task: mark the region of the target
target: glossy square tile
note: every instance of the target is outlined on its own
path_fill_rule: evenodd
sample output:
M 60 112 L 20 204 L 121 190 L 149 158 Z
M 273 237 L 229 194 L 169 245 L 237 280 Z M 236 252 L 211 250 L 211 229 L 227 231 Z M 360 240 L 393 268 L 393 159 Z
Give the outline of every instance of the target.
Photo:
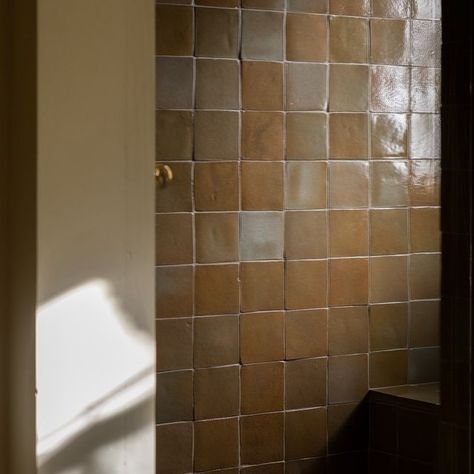
M 368 58 L 369 38 L 369 24 L 367 20 L 358 18 L 336 17 L 330 17 L 330 61 L 337 63 L 367 63 Z M 349 2 L 342 0 L 340 1 L 341 7 L 343 3 L 349 6 Z M 331 4 L 331 11 L 333 7 Z
M 329 109 L 333 112 L 355 112 L 368 110 L 368 83 L 369 71 L 368 66 L 333 64 L 330 67 L 330 81 L 329 88 L 330 92 L 329 101 Z
M 329 404 L 344 403 L 363 400 L 368 390 L 368 359 L 367 354 L 360 354 L 358 355 L 348 355 L 329 357 L 328 366 L 328 390 Z
M 409 22 L 401 20 L 376 20 L 374 19 L 370 21 L 371 35 L 371 62 L 376 64 L 399 65 L 405 65 L 409 64 L 410 47 Z
M 432 348 L 428 348 L 410 349 L 408 359 L 408 383 L 427 383 L 439 381 L 440 373 L 440 350 L 437 346 Z
M 327 257 L 327 215 L 326 211 L 289 211 L 285 213 L 285 258 L 291 259 L 323 258 Z
M 410 236 L 411 250 L 414 252 L 437 252 L 441 251 L 441 233 L 440 212 L 440 208 L 414 208 L 410 210 Z
M 408 297 L 408 286 L 407 275 L 408 257 L 404 256 L 386 256 L 382 257 L 374 257 L 370 259 L 370 302 L 375 303 L 407 301 Z
M 400 66 L 372 66 L 371 71 L 371 111 L 376 112 L 407 112 L 409 108 L 409 95 L 410 91 L 409 82 L 409 68 Z
M 249 365 L 244 365 L 241 370 L 241 408 L 242 414 L 250 414 L 279 411 L 283 410 L 284 390 L 284 362 Z
M 195 165 L 194 182 L 195 204 L 197 211 L 239 210 L 239 184 L 238 163 L 198 163 Z
M 408 253 L 408 221 L 407 210 L 403 209 L 382 209 L 380 210 L 370 210 L 370 249 L 371 255 L 384 255 Z
M 192 196 L 191 179 L 192 165 L 189 163 L 166 163 L 171 167 L 174 173 L 174 177 L 173 181 L 164 186 L 160 186 L 156 183 L 155 202 L 155 208 L 156 212 L 180 212 L 192 210 Z
M 329 204 L 331 208 L 363 208 L 368 206 L 369 167 L 367 162 L 360 161 L 358 162 L 333 162 L 329 164 Z
M 441 0 L 412 0 L 412 15 L 414 18 L 425 19 L 440 19 L 441 15 Z
M 330 210 L 329 215 L 330 255 L 332 257 L 363 256 L 368 255 L 369 245 L 369 222 L 367 210 Z
M 193 263 L 193 247 L 192 214 L 167 214 L 159 215 L 155 216 L 156 237 L 155 242 L 156 247 L 155 252 L 155 257 L 156 265 Z
M 240 422 L 241 454 L 241 464 L 255 464 L 283 460 L 284 428 L 284 418 L 283 413 L 273 413 L 269 414 L 256 415 L 241 417 Z
M 230 264 L 228 265 L 201 265 L 196 267 L 195 272 L 195 309 L 197 315 L 215 315 L 229 313 L 235 313 L 239 311 L 239 301 L 238 264 Z
M 429 21 L 413 20 L 411 34 L 412 38 L 411 55 L 411 61 L 413 66 L 436 67 L 441 67 L 441 22 L 437 21 Z
M 244 112 L 242 115 L 242 156 L 244 159 L 259 160 L 283 160 L 283 128 L 284 118 L 283 113 L 275 112 Z
M 268 312 L 266 313 L 248 313 L 240 316 L 240 357 L 243 364 L 258 362 L 262 362 L 279 361 L 284 359 L 284 312 Z
M 157 423 L 161 423 L 193 420 L 193 373 L 190 369 L 185 371 L 167 372 L 161 373 L 156 375 L 156 417 Z
M 441 128 L 440 115 L 436 114 L 412 114 L 410 124 L 410 158 L 415 159 L 426 158 L 424 159 L 441 158 Z
M 196 62 L 196 81 L 195 88 L 197 109 L 225 109 L 230 110 L 239 109 L 240 105 L 239 89 L 240 75 L 240 66 L 239 62 L 234 60 L 214 59 L 198 59 Z
M 286 358 L 287 360 L 326 356 L 328 352 L 327 329 L 327 310 L 307 310 L 303 311 L 287 311 L 285 322 L 285 336 Z
M 288 113 L 286 116 L 286 156 L 288 160 L 326 159 L 327 155 L 327 118 L 326 114 L 320 113 Z
M 191 160 L 193 155 L 193 115 L 191 111 L 169 111 L 161 110 L 156 112 L 156 160 Z
M 242 10 L 242 39 L 241 54 L 243 59 L 278 60 L 283 60 L 283 14 L 274 12 Z
M 371 305 L 369 309 L 370 329 L 370 349 L 374 351 L 401 348 L 407 347 L 408 323 L 408 303 L 391 303 L 389 304 L 383 304 Z
M 326 401 L 327 363 L 327 358 L 323 358 L 296 360 L 285 363 L 285 409 L 291 409 L 307 408 L 325 405 Z
M 331 259 L 329 262 L 329 306 L 360 305 L 366 305 L 368 301 L 368 259 L 364 258 L 354 258 L 350 259 Z
M 393 386 L 406 384 L 408 381 L 407 371 L 408 371 L 408 350 L 394 350 L 392 351 L 374 352 L 369 355 L 370 377 L 370 388 Z
M 223 316 L 199 318 L 194 318 L 194 367 L 199 368 L 237 364 L 239 361 L 239 325 L 238 316 Z
M 322 111 L 327 109 L 327 66 L 323 64 L 301 63 L 286 63 L 286 109 L 292 111 Z
M 189 109 L 193 108 L 193 90 L 194 62 L 192 58 L 178 58 L 158 57 L 156 60 L 156 105 L 158 109 Z
M 411 298 L 414 299 L 433 299 L 440 298 L 441 259 L 439 254 L 415 254 L 410 256 L 410 276 Z
M 191 56 L 193 51 L 193 11 L 192 7 L 157 5 L 155 9 L 156 14 L 155 18 L 156 32 L 156 55 L 187 56 Z
M 441 70 L 439 69 L 415 67 L 411 69 L 411 110 L 414 112 L 419 112 L 432 113 L 439 112 L 440 108 L 441 95 Z
M 212 263 L 236 261 L 239 259 L 239 218 L 238 213 L 196 213 L 195 218 L 196 250 L 196 261 L 199 263 Z
M 327 167 L 326 163 L 310 162 L 288 162 L 286 166 L 286 208 L 291 210 L 306 209 L 321 209 L 326 207 L 326 185 Z
M 367 159 L 368 155 L 368 115 L 361 113 L 334 113 L 329 115 L 329 132 L 330 158 L 335 159 Z
M 407 156 L 407 115 L 403 114 L 371 114 L 371 154 L 373 158 L 395 158 Z
M 284 467 L 285 467 L 283 462 L 276 462 L 278 463 L 265 464 L 261 464 L 254 466 L 241 468 L 240 472 L 247 474 L 284 474 Z
M 415 160 L 410 163 L 410 186 L 409 190 L 410 198 L 410 204 L 413 206 L 440 206 L 440 181 L 441 177 L 440 160 Z
M 194 135 L 194 158 L 197 160 L 207 161 L 214 160 L 237 160 L 239 157 L 239 114 L 236 112 L 228 112 L 214 111 L 210 112 L 204 111 L 199 111 L 195 113 Z
M 390 162 L 373 162 L 370 164 L 371 170 L 371 203 L 373 207 L 400 207 L 408 205 L 408 166 L 407 162 L 401 161 L 392 161 Z
M 372 0 L 372 15 L 376 17 L 391 18 L 405 18 L 409 17 L 410 13 L 410 0 Z
M 239 414 L 239 366 L 237 366 L 203 369 L 196 370 L 194 374 L 194 413 L 195 419 L 200 419 L 219 418 L 233 416 Z
M 290 261 L 286 262 L 286 308 L 290 309 L 321 308 L 327 306 L 327 260 L 311 261 Z
M 156 300 L 155 305 L 157 318 L 193 316 L 193 266 L 168 266 L 166 267 L 158 267 L 155 272 L 156 284 Z
M 352 307 L 330 308 L 328 318 L 329 352 L 329 356 L 337 355 L 361 353 L 368 352 L 368 309 L 364 306 L 359 307 Z
M 283 199 L 283 163 L 243 162 L 241 166 L 242 209 L 250 211 L 265 210 L 282 210 L 284 206 Z
M 193 364 L 192 343 L 192 319 L 182 319 L 160 320 L 156 320 L 156 371 L 162 371 L 184 369 L 191 369 Z
M 244 61 L 242 64 L 242 103 L 244 110 L 283 110 L 283 63 L 267 62 Z
M 327 17 L 323 16 L 294 13 L 288 13 L 286 21 L 286 50 L 287 60 L 292 61 L 312 61 L 323 62 L 327 60 L 328 52 L 328 22 Z
M 284 0 L 242 0 L 242 8 L 251 8 L 265 10 L 263 9 L 278 10 L 284 10 L 285 7 Z
M 171 473 L 175 474 L 192 471 L 193 461 L 193 427 L 192 423 L 178 423 L 176 424 L 161 425 L 156 427 L 156 470 L 157 474 Z
M 370 0 L 353 0 L 349 1 L 345 0 L 330 0 L 330 13 L 334 15 L 362 16 L 366 16 L 370 15 Z
M 283 213 L 273 212 L 245 212 L 241 213 L 240 234 L 240 256 L 242 260 L 258 260 L 283 259 L 283 234 L 284 228 Z
M 208 8 L 195 8 L 195 15 L 196 28 L 195 51 L 196 56 L 227 58 L 237 58 L 239 53 L 239 29 L 240 25 L 239 12 L 235 10 Z
M 288 4 L 287 7 L 288 11 L 314 13 L 328 13 L 328 0 L 288 0 Z
M 410 321 L 409 344 L 410 347 L 415 347 L 436 346 L 440 345 L 440 301 L 414 301 L 410 303 Z

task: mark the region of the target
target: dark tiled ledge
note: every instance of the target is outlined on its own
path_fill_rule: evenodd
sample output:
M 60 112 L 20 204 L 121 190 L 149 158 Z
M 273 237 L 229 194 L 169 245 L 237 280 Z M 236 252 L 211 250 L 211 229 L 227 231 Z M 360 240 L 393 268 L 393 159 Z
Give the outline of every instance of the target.
M 371 390 L 370 395 L 371 401 L 387 403 L 408 408 L 429 410 L 435 413 L 439 412 L 440 398 L 440 387 L 439 383 L 431 383 L 429 384 L 405 385 Z

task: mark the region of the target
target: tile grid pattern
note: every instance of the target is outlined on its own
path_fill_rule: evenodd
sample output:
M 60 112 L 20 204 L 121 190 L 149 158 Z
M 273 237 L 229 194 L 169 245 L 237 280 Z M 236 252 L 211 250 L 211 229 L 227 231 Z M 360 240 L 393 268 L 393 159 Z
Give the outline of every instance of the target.
M 427 97 L 437 88 L 430 76 L 439 45 L 426 35 L 426 66 L 418 69 L 411 62 L 397 59 L 397 34 L 389 51 L 382 49 L 374 66 L 370 62 L 377 23 L 438 26 L 439 21 L 423 13 L 422 2 L 413 2 L 412 13 L 389 19 L 391 4 L 410 7 L 407 2 L 372 1 L 373 16 L 345 10 L 345 2 L 331 1 L 331 15 L 325 15 L 325 1 L 304 2 L 244 1 L 241 10 L 236 0 L 159 2 L 157 9 L 157 160 L 171 164 L 176 180 L 157 191 L 157 418 L 158 472 L 201 472 L 250 465 L 261 467 L 240 469 L 246 472 L 275 472 L 323 469 L 327 446 L 326 426 L 329 422 L 329 471 L 335 472 L 346 463 L 354 464 L 353 441 L 334 433 L 356 408 L 369 387 L 436 380 L 437 334 L 438 184 L 437 103 Z M 314 52 L 315 38 L 291 37 L 288 19 L 322 21 L 326 45 L 322 53 Z M 275 76 L 266 66 L 280 70 L 281 97 L 272 96 Z M 416 70 L 424 81 L 417 90 L 410 81 Z M 275 401 L 262 381 L 266 381 L 281 395 Z M 256 21 L 255 32 L 245 28 L 246 19 Z M 274 39 L 275 31 L 281 33 L 281 54 Z M 365 61 L 357 62 L 364 43 L 367 50 Z M 322 93 L 315 78 L 321 71 L 324 85 Z M 363 25 L 362 43 L 357 43 L 357 28 Z M 401 83 L 394 73 L 403 72 L 408 82 Z M 407 120 L 411 116 L 411 132 L 407 138 Z M 255 72 L 247 89 L 246 76 Z M 242 68 L 235 75 L 227 66 Z M 367 2 L 353 2 L 363 9 Z M 286 60 L 293 53 L 299 61 Z M 383 43 L 393 41 L 385 33 Z M 303 22 L 293 31 L 302 32 Z M 340 43 L 333 49 L 333 36 Z

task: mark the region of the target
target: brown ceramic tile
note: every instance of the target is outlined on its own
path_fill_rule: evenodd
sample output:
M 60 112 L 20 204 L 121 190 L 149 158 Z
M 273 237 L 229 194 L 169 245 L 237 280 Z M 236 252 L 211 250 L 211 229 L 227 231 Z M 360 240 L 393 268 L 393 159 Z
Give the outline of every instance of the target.
M 155 200 L 155 208 L 156 212 L 173 212 L 192 211 L 192 205 L 191 176 L 192 165 L 189 163 L 168 163 L 173 172 L 174 178 L 171 182 L 165 184 L 164 186 L 156 185 Z
M 239 114 L 236 112 L 224 112 L 216 111 L 208 112 L 200 111 L 195 113 L 194 152 L 194 156 L 196 160 L 237 160 L 239 157 Z
M 326 183 L 327 167 L 326 163 L 312 162 L 291 162 L 286 164 L 286 208 L 295 210 L 300 209 L 321 209 L 326 207 Z
M 425 21 L 413 20 L 411 34 L 412 38 L 411 49 L 411 61 L 413 66 L 434 67 L 440 67 L 441 57 L 441 22 L 437 21 Z
M 191 56 L 193 51 L 193 11 L 192 7 L 156 5 L 155 9 L 156 15 L 155 29 L 156 47 L 156 55 L 187 56 Z
M 323 64 L 301 63 L 289 63 L 286 65 L 287 75 L 287 80 L 286 87 L 287 91 L 286 102 L 287 110 L 299 110 L 303 111 L 318 110 L 326 110 L 327 106 L 327 66 Z
M 275 112 L 244 112 L 242 115 L 242 156 L 245 159 L 258 160 L 283 160 L 283 114 Z
M 283 110 L 283 66 L 281 63 L 269 62 L 261 62 L 246 61 L 242 63 L 242 92 L 243 108 L 247 110 Z
M 193 263 L 193 245 L 192 214 L 157 214 L 155 217 L 156 235 L 155 244 L 155 257 L 156 265 Z
M 441 99 L 440 95 L 441 77 L 441 69 L 437 69 L 422 67 L 411 68 L 411 78 L 410 99 L 411 109 L 413 112 L 426 113 L 435 113 L 440 111 Z
M 376 17 L 393 18 L 408 18 L 410 11 L 410 0 L 372 0 L 372 15 Z
M 359 258 L 355 259 L 331 259 L 329 263 L 329 273 L 330 277 L 329 288 L 329 306 L 358 305 L 363 305 L 367 304 L 368 298 L 368 259 L 364 258 Z
M 410 256 L 410 277 L 411 299 L 434 299 L 440 297 L 441 257 L 440 259 L 440 254 L 415 254 Z
M 371 168 L 371 202 L 373 207 L 402 207 L 408 205 L 408 164 L 404 161 L 392 161 L 388 162 L 372 162 L 370 166 Z
M 344 403 L 362 400 L 368 391 L 368 363 L 367 354 L 360 354 L 358 355 L 351 355 L 332 357 L 329 358 L 328 372 L 328 383 L 329 389 L 328 394 L 329 400 L 329 404 Z
M 390 304 L 371 305 L 369 309 L 370 325 L 370 346 L 371 350 L 381 350 L 401 348 L 406 347 L 407 343 L 408 317 L 408 303 L 396 303 Z
M 242 7 L 245 8 L 268 9 L 273 10 L 284 10 L 284 0 L 242 0 Z
M 407 211 L 404 209 L 385 209 L 381 210 L 370 210 L 370 249 L 371 255 L 382 255 L 406 253 L 408 250 Z
M 249 365 L 244 365 L 241 370 L 241 408 L 242 414 L 249 414 L 280 411 L 283 410 L 284 388 L 284 366 L 283 362 L 278 362 L 274 363 Z
M 193 420 L 193 370 L 185 370 L 187 371 L 167 372 L 157 374 L 156 379 L 156 417 L 157 423 L 161 423 Z
M 238 213 L 198 213 L 195 217 L 196 249 L 196 261 L 199 263 L 211 263 L 237 261 L 239 258 L 239 218 Z
M 283 163 L 271 163 L 243 162 L 241 168 L 242 209 L 250 211 L 261 210 L 283 210 Z
M 296 360 L 285 363 L 285 409 L 294 409 L 314 407 L 326 404 L 327 359 L 327 358 Z
M 409 61 L 409 22 L 401 20 L 371 20 L 370 24 L 371 32 L 371 62 L 377 64 L 406 65 Z
M 329 111 L 360 112 L 368 110 L 368 79 L 369 71 L 368 66 L 352 65 L 332 64 L 330 67 L 330 81 L 329 88 L 330 92 L 329 101 Z
M 175 424 L 161 425 L 156 427 L 156 474 L 183 474 L 192 471 L 193 461 L 192 456 L 193 434 L 193 428 L 192 423 L 179 423 Z
M 195 371 L 194 378 L 194 413 L 195 419 L 203 419 L 227 417 L 239 414 L 239 367 L 237 366 L 228 367 L 201 369 Z
M 286 461 L 285 466 L 285 474 L 309 474 L 316 473 L 325 474 L 327 473 L 326 466 L 326 457 L 320 457 L 318 458 L 314 458 L 304 459 L 292 461 Z
M 327 52 L 328 48 L 327 41 L 327 32 L 328 30 L 327 17 L 322 16 L 288 13 L 286 25 L 286 48 L 287 60 L 292 61 L 312 61 L 325 62 L 327 59 Z
M 368 155 L 368 140 L 367 136 L 368 130 L 368 115 L 360 113 L 355 114 L 353 113 L 347 114 L 336 113 L 330 115 L 329 122 L 329 129 L 330 157 L 333 159 L 367 159 Z
M 368 206 L 368 194 L 369 172 L 368 162 L 334 162 L 330 163 L 329 174 L 329 204 L 331 208 L 363 208 Z
M 286 151 L 287 159 L 303 160 L 310 159 L 325 159 L 327 156 L 327 121 L 326 114 L 314 113 L 289 113 L 286 117 Z
M 368 255 L 368 232 L 369 228 L 368 221 L 368 210 L 331 210 L 329 213 L 330 257 L 357 256 L 364 256 Z
M 441 177 L 440 160 L 415 160 L 410 163 L 410 187 L 409 191 L 410 195 L 410 202 L 412 206 L 440 206 L 440 179 Z
M 327 310 L 308 310 L 304 311 L 287 311 L 286 315 L 285 334 L 286 360 L 323 356 L 327 355 L 327 349 L 328 345 L 327 338 Z
M 441 156 L 441 129 L 440 114 L 411 114 L 410 127 L 410 158 L 414 159 L 433 158 L 439 159 Z
M 250 474 L 284 474 L 284 465 L 283 461 L 278 463 L 266 464 L 264 465 L 262 464 L 250 467 L 242 468 L 240 470 L 241 473 Z
M 368 20 L 354 18 L 330 17 L 330 62 L 366 63 L 368 58 L 369 30 Z M 349 5 L 349 2 L 342 2 Z
M 242 13 L 242 47 L 241 54 L 243 59 L 278 60 L 283 60 L 283 13 L 243 10 Z
M 241 260 L 258 260 L 279 259 L 283 258 L 283 213 L 273 212 L 247 212 L 239 214 L 241 218 L 240 231 L 240 254 Z
M 184 319 L 156 320 L 156 371 L 163 371 L 183 369 L 188 369 L 192 368 L 193 355 L 192 354 L 192 319 Z
M 239 210 L 239 186 L 238 167 L 237 163 L 197 163 L 195 167 L 194 185 L 196 210 L 204 211 L 229 210 Z
M 370 0 L 351 0 L 350 2 L 346 0 L 330 0 L 330 13 L 337 15 L 364 16 L 370 15 Z
M 235 364 L 239 362 L 239 324 L 237 316 L 229 316 L 225 316 L 198 318 L 194 319 L 194 367 L 199 368 Z
M 267 313 L 252 313 L 240 315 L 240 344 L 241 362 L 245 364 L 255 362 L 278 361 L 284 359 L 284 314 L 281 312 L 271 312 Z
M 158 267 L 156 270 L 156 316 L 159 318 L 192 316 L 193 312 L 193 266 L 179 266 L 173 267 L 169 266 L 167 267 Z
M 327 255 L 327 215 L 326 211 L 289 211 L 285 213 L 285 258 L 290 259 L 325 258 Z
M 286 264 L 286 309 L 292 309 L 319 308 L 327 306 L 327 260 L 320 260 L 318 261 L 288 261 Z
M 436 346 L 440 344 L 440 340 L 439 336 L 440 330 L 440 301 L 415 301 L 410 303 L 411 312 L 410 313 L 410 323 L 409 346 L 413 347 Z
M 441 250 L 440 212 L 439 208 L 412 208 L 410 211 L 410 232 L 411 252 L 436 252 Z
M 329 355 L 338 355 L 368 352 L 368 312 L 367 307 L 352 307 L 332 308 L 329 310 L 328 323 L 329 345 Z
M 196 62 L 196 108 L 201 109 L 238 109 L 240 105 L 239 94 L 240 69 L 238 61 L 234 60 L 208 59 L 198 59 Z
M 409 68 L 400 66 L 372 66 L 371 71 L 371 110 L 375 112 L 406 112 L 409 108 Z
M 209 265 L 196 267 L 195 284 L 195 302 L 197 315 L 209 315 L 229 313 L 238 313 L 239 299 L 238 270 L 238 264 L 233 265 Z
M 407 156 L 407 116 L 404 114 L 371 114 L 371 153 L 373 158 L 394 158 Z
M 269 414 L 256 415 L 241 417 L 240 422 L 241 454 L 241 464 L 255 464 L 283 460 L 283 444 L 284 420 L 283 413 L 273 413 Z
M 285 416 L 285 456 L 286 460 L 314 457 L 325 456 L 327 451 L 327 416 L 325 408 L 316 408 L 309 410 L 304 410 L 287 412 Z
M 440 349 L 436 347 L 428 348 L 410 349 L 408 359 L 408 383 L 413 384 L 436 382 L 440 381 Z
M 315 13 L 328 13 L 328 0 L 288 0 L 288 11 L 302 12 Z
M 407 360 L 408 353 L 407 350 L 396 350 L 394 351 L 372 352 L 369 357 L 370 375 L 370 388 L 402 385 L 407 383 L 408 358 Z
M 237 10 L 206 8 L 195 8 L 196 34 L 196 39 L 195 52 L 196 56 L 227 58 L 237 58 L 239 50 L 239 14 Z
M 174 58 L 160 57 L 156 59 L 156 105 L 158 109 L 191 109 L 193 106 L 193 79 L 194 63 L 192 58 Z
M 284 273 L 283 262 L 249 262 L 247 263 L 241 263 L 241 272 L 240 276 L 241 286 L 241 311 L 246 312 L 264 310 L 268 310 L 283 309 L 284 303 Z
M 192 112 L 188 111 L 167 111 L 163 110 L 156 112 L 156 156 L 157 160 L 191 160 L 193 152 L 193 119 Z
M 194 470 L 198 472 L 228 467 L 237 466 L 239 462 L 239 449 L 238 418 L 226 419 L 196 422 L 194 425 Z
M 235 8 L 240 6 L 240 0 L 195 0 L 195 5 L 211 6 L 224 7 Z
M 407 301 L 408 297 L 408 289 L 407 272 L 408 258 L 405 256 L 387 256 L 371 258 L 370 263 L 370 302 L 375 303 Z
M 163 3 L 166 4 L 177 4 L 186 5 L 190 5 L 192 4 L 192 0 L 156 0 L 156 3 L 159 4 Z

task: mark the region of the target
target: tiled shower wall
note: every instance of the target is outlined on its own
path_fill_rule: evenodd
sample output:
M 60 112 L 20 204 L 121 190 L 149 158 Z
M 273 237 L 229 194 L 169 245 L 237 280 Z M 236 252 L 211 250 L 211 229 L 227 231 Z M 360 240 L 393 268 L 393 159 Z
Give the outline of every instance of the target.
M 157 361 L 157 472 L 161 473 L 218 472 L 275 473 L 366 472 L 366 425 L 360 403 L 369 388 L 436 381 L 438 377 L 439 253 L 439 130 L 440 26 L 438 6 L 429 0 L 169 0 L 157 3 L 157 161 L 171 166 L 175 178 L 156 191 Z

